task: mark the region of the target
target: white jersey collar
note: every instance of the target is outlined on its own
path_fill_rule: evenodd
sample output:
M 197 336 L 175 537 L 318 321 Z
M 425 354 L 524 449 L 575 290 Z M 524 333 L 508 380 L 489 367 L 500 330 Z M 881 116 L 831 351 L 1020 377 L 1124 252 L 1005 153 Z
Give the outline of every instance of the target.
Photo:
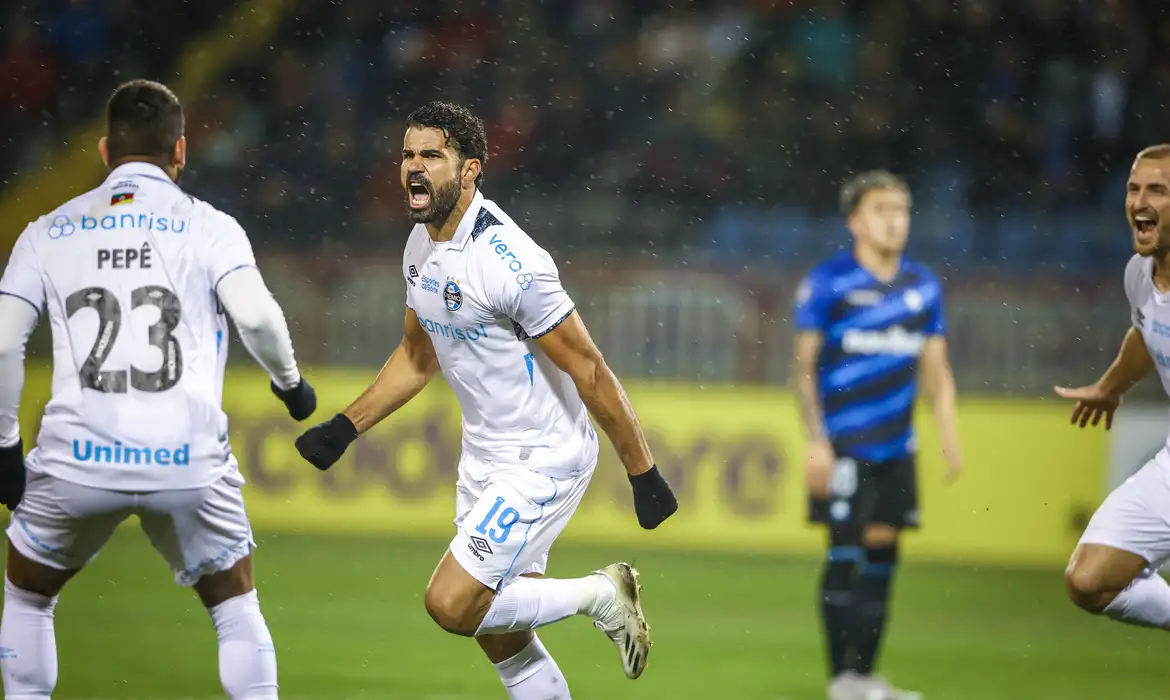
M 448 243 L 451 248 L 462 250 L 465 247 L 466 243 L 471 237 L 471 233 L 474 228 L 478 214 L 484 203 L 484 197 L 478 187 L 472 201 L 465 212 L 452 238 Z
M 109 183 L 115 179 L 138 176 L 161 181 L 176 187 L 178 186 L 161 167 L 150 163 L 138 161 L 133 161 L 122 164 L 111 170 L 104 183 Z

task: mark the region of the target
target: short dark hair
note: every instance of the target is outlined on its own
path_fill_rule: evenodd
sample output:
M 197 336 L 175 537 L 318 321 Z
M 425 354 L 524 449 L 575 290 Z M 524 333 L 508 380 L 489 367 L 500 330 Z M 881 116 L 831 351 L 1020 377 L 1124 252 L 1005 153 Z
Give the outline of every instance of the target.
M 1135 160 L 1149 159 L 1152 160 L 1164 160 L 1170 157 L 1170 144 L 1156 144 L 1142 149 L 1137 155 Z
M 146 80 L 133 80 L 120 85 L 110 97 L 107 107 L 107 132 L 109 156 L 112 162 L 131 157 L 143 157 L 162 160 L 169 164 L 176 143 L 184 133 L 184 117 L 182 107 L 176 95 L 162 83 Z
M 484 165 L 487 160 L 487 140 L 485 127 L 483 121 L 474 115 L 466 106 L 440 101 L 431 101 L 410 113 L 406 120 L 407 129 L 413 127 L 434 128 L 440 130 L 446 137 L 447 146 L 458 152 L 462 160 L 477 159 Z M 482 171 L 476 182 L 483 178 Z
M 872 191 L 879 190 L 895 190 L 903 192 L 909 196 L 910 190 L 905 180 L 885 170 L 872 170 L 856 175 L 845 181 L 840 190 L 840 205 L 843 215 L 847 217 L 852 215 L 860 205 L 865 195 Z

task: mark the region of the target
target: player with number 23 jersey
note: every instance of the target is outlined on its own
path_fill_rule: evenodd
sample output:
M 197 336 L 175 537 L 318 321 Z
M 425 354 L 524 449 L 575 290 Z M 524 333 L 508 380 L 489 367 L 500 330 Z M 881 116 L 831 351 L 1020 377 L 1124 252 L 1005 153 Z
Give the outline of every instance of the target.
M 218 630 L 221 682 L 231 700 L 277 700 L 275 646 L 259 608 L 251 560 L 254 542 L 241 491 L 244 481 L 228 441 L 228 420 L 221 406 L 230 313 L 248 350 L 270 375 L 272 390 L 298 421 L 315 411 L 315 394 L 299 373 L 283 313 L 264 284 L 244 229 L 231 217 L 187 194 L 177 185 L 187 157 L 181 105 L 169 88 L 146 80 L 120 85 L 108 104 L 108 135 L 97 145 L 110 170 L 104 183 L 31 223 L 17 240 L 0 283 L 0 502 L 11 508 L 0 655 L 6 698 L 49 698 L 58 679 L 52 609 L 64 584 L 95 557 L 119 524 L 136 514 L 148 539 L 167 561 L 178 584 L 193 587 Z M 51 327 L 53 344 L 52 391 L 33 450 L 25 458 L 18 420 L 25 343 L 43 314 Z

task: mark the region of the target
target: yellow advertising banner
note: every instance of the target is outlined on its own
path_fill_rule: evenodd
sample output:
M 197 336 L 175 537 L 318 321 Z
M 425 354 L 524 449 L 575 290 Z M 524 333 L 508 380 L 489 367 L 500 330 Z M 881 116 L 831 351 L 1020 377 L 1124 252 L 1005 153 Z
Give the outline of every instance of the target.
M 626 387 L 658 462 L 680 499 L 680 512 L 655 531 L 641 531 L 633 515 L 629 484 L 612 448 L 603 443 L 601 461 L 586 498 L 563 535 L 566 541 L 620 543 L 636 548 L 662 547 L 752 551 L 809 552 L 824 548 L 825 534 L 807 523 L 799 418 L 792 394 L 775 388 L 628 382 Z M 342 409 L 370 383 L 375 370 L 326 369 L 307 373 L 319 393 L 319 413 L 302 425 L 294 422 L 271 393 L 264 373 L 233 367 L 225 384 L 224 406 L 230 417 L 233 449 L 248 480 L 246 495 L 254 525 L 258 531 L 451 535 L 455 484 L 460 447 L 460 412 L 452 393 L 440 378 L 402 410 L 357 441 L 338 464 L 323 474 L 301 459 L 292 444 L 299 432 Z M 1088 516 L 1102 498 L 1107 443 L 1103 431 L 1073 430 L 1067 420 L 1069 407 L 1058 401 L 966 398 L 959 403 L 966 471 L 955 485 L 943 484 L 945 468 L 928 414 L 919 415 L 921 528 L 906 538 L 908 555 L 955 562 L 1061 564 L 1066 560 Z M 30 367 L 22 413 L 26 444 L 32 444 L 49 385 L 48 371 Z

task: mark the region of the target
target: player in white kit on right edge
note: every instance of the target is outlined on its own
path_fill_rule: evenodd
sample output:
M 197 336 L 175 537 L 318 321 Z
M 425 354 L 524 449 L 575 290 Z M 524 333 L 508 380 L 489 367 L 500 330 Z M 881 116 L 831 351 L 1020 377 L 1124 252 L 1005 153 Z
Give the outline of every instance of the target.
M 1165 446 L 1142 468 L 1113 491 L 1094 514 L 1072 556 L 1066 572 L 1067 591 L 1075 604 L 1087 611 L 1133 625 L 1170 630 L 1170 586 L 1156 569 L 1170 557 L 1170 446 Z M 1112 365 L 1094 385 L 1074 389 L 1056 388 L 1060 396 L 1077 401 L 1071 419 L 1082 427 L 1104 421 L 1108 430 L 1124 393 L 1155 368 L 1166 391 L 1170 395 L 1170 143 L 1146 148 L 1136 156 L 1127 185 L 1126 214 L 1132 228 L 1135 253 L 1125 269 L 1124 286 L 1131 310 L 1132 324 Z
M 463 417 L 463 447 L 456 490 L 456 536 L 435 570 L 424 597 L 429 615 L 449 633 L 475 638 L 494 665 L 512 700 L 563 700 L 570 697 L 564 676 L 532 630 L 574 615 L 588 616 L 618 647 L 626 676 L 636 679 L 644 670 L 652 642 L 641 608 L 637 572 L 621 562 L 579 579 L 542 579 L 548 551 L 578 505 L 596 466 L 599 445 L 587 413 L 592 412 L 614 445 L 630 477 L 639 524 L 653 530 L 678 509 L 676 499 L 654 463 L 632 408 L 580 319 L 550 256 L 478 189 L 487 147 L 483 124 L 464 107 L 433 101 L 408 116 L 402 154 L 401 179 L 414 227 L 406 245 L 402 270 L 408 294 L 404 337 L 369 389 L 342 413 L 307 432 L 295 441 L 300 454 L 321 470 L 332 466 L 352 441 L 420 393 L 436 370 L 441 370 L 459 399 Z
M 6 700 L 49 700 L 58 680 L 53 611 L 62 587 L 96 555 L 122 521 L 136 514 L 148 539 L 172 568 L 177 584 L 195 588 L 218 633 L 220 679 L 230 700 L 276 700 L 278 691 L 275 650 L 253 586 L 252 535 L 240 488 L 244 482 L 229 444 L 227 418 L 221 408 L 228 328 L 224 310 L 234 319 L 245 347 L 272 377 L 272 388 L 296 421 L 305 419 L 316 409 L 315 393 L 299 374 L 284 316 L 257 269 L 248 237 L 233 218 L 184 193 L 176 184 L 187 159 L 181 104 L 162 84 L 136 80 L 118 87 L 107 104 L 108 131 L 98 147 L 111 172 L 104 183 L 29 225 L 15 245 L 0 283 L 0 502 L 14 510 L 7 532 L 9 540 L 0 637 L 0 663 Z M 35 448 L 24 458 L 17 416 L 24 375 L 23 350 L 44 309 L 53 337 L 53 383 Z

